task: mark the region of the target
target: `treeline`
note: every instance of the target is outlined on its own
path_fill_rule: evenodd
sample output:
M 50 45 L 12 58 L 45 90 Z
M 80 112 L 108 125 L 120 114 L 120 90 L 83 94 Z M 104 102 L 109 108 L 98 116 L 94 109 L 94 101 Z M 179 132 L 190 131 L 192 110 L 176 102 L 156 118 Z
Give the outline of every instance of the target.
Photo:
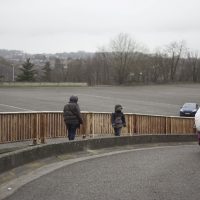
M 28 59 L 23 63 L 23 67 L 19 69 L 16 79 L 18 81 L 37 81 L 60 82 L 86 82 L 90 85 L 129 85 L 138 83 L 142 83 L 146 84 L 151 83 L 187 82 L 200 82 L 200 59 L 197 52 L 192 52 L 187 49 L 185 44 L 183 41 L 170 43 L 170 44 L 152 54 L 149 53 L 128 35 L 126 34 L 119 34 L 115 39 L 111 41 L 109 45 L 92 54 L 86 58 L 74 59 L 69 58 L 67 59 L 63 59 L 55 58 L 53 62 L 50 60 L 46 61 L 44 65 L 39 68 L 32 63 L 30 59 Z

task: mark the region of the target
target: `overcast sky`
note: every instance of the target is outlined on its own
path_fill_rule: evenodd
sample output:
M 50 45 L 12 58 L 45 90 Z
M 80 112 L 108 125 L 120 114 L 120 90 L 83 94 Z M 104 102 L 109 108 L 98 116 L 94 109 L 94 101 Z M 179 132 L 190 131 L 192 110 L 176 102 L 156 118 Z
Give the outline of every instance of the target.
M 185 40 L 188 48 L 193 51 L 200 51 L 200 0 L 0 0 L 0 49 L 10 49 L 21 50 L 30 53 L 45 53 L 68 52 L 83 50 L 93 52 L 97 51 L 99 47 L 108 46 L 109 42 L 121 33 L 126 33 L 136 41 L 143 44 L 152 51 L 156 48 L 169 44 L 171 42 Z

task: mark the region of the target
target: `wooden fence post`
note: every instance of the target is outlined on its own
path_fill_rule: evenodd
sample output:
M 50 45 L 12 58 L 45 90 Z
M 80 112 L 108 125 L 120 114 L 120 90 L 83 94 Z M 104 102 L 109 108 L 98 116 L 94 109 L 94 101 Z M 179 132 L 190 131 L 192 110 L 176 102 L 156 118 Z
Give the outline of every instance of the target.
M 38 124 L 38 118 L 37 114 L 33 114 L 34 118 L 33 116 L 33 137 L 32 135 L 33 139 L 33 145 L 37 145 L 37 141 L 38 135 L 37 137 L 38 133 L 37 131 L 38 129 L 37 130 Z
M 87 130 L 87 115 L 85 114 L 82 115 L 83 123 L 81 128 L 82 138 L 85 139 L 87 134 L 87 132 L 86 134 Z
M 135 113 L 134 115 L 134 124 L 133 131 L 134 129 L 134 134 L 137 134 L 137 117 Z
M 91 138 L 93 137 L 94 139 L 94 114 L 92 113 L 87 113 L 87 129 L 88 133 Z
M 45 125 L 46 127 L 45 119 L 45 115 L 43 112 L 40 117 L 40 135 L 41 143 L 44 144 L 45 144 Z

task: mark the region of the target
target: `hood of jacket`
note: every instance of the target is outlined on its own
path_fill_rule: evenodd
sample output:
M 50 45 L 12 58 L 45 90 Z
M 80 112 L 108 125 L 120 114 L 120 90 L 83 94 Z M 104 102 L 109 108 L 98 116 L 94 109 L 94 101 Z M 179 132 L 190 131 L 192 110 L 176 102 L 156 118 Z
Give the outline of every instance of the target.
M 116 104 L 118 105 L 115 105 L 115 112 L 121 112 L 123 108 L 122 107 L 120 104 Z
M 78 101 L 78 97 L 73 95 L 72 95 L 69 100 L 70 103 L 77 103 Z

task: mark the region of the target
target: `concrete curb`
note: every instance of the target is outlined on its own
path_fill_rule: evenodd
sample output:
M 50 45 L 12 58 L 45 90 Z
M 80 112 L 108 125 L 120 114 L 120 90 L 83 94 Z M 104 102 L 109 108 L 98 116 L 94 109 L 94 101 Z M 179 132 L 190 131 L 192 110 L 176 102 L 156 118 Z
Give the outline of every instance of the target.
M 137 144 L 156 143 L 179 142 L 189 142 L 196 141 L 196 135 L 144 135 L 140 136 L 125 136 L 115 137 L 101 138 L 89 139 L 59 143 L 49 144 L 27 147 L 27 148 L 8 153 L 0 155 L 0 173 L 1 173 L 27 163 L 44 158 L 56 155 L 81 151 L 88 149 L 98 149 L 112 147 L 116 146 L 131 145 Z

